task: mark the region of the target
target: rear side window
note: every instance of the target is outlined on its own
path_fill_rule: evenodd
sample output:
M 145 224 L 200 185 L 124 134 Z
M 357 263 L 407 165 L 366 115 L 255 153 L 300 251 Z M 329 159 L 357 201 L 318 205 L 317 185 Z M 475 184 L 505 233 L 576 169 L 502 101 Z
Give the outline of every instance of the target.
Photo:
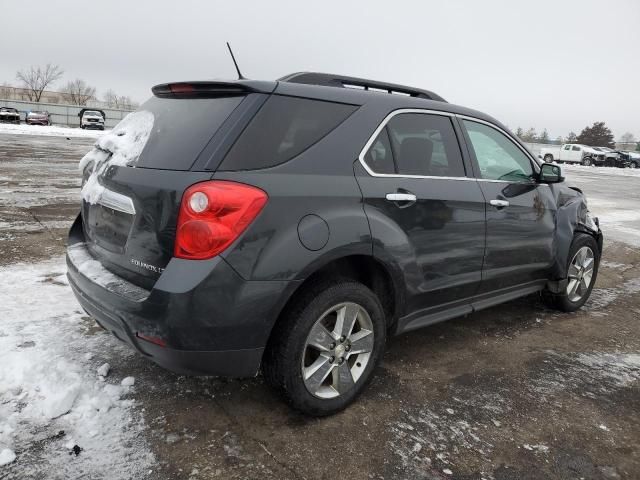
M 465 177 L 465 172 L 462 157 L 456 135 L 449 117 L 438 115 L 415 113 L 398 114 L 392 118 L 376 139 L 364 158 L 368 166 L 376 173 L 395 173 L 404 175 L 455 177 Z M 387 137 L 390 146 L 388 155 L 392 157 L 391 161 L 381 156 L 382 148 Z
M 377 173 L 392 174 L 396 173 L 393 155 L 387 130 L 385 127 L 373 143 L 365 156 L 365 160 L 367 164 L 373 171 Z
M 283 96 L 273 95 L 265 104 L 250 123 L 227 155 L 220 168 L 224 170 L 248 170 L 272 167 L 284 163 L 298 155 L 320 140 L 340 124 L 359 107 L 351 105 Z
M 244 96 L 189 99 L 163 98 L 153 97 L 143 104 L 139 110 L 152 112 L 154 118 L 153 127 L 148 141 L 136 164 L 137 167 L 141 167 L 174 170 L 189 170 L 210 139 L 234 110 L 244 100 Z

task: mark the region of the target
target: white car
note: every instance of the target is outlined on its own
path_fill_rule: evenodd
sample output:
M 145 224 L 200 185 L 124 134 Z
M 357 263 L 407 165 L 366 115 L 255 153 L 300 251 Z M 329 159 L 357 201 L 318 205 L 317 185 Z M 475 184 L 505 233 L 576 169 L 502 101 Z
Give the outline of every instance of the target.
M 97 129 L 104 130 L 104 126 L 105 120 L 103 115 L 100 111 L 92 110 L 85 110 L 81 116 L 81 128 L 84 129 L 96 128 Z
M 604 153 L 596 150 L 591 147 L 579 144 L 564 144 L 560 147 L 552 147 L 542 148 L 539 155 L 546 163 L 554 162 L 561 163 L 565 162 L 570 163 L 580 163 L 587 166 L 603 162 L 604 160 Z

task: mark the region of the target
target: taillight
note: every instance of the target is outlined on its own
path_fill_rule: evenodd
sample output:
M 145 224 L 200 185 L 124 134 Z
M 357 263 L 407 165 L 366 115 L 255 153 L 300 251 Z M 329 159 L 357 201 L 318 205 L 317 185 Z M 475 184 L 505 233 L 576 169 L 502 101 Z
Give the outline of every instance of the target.
M 214 180 L 195 184 L 188 188 L 183 195 L 178 220 L 174 253 L 175 257 L 187 259 L 206 259 L 216 256 L 226 249 L 248 226 L 257 216 L 269 198 L 265 192 L 255 187 L 229 181 L 218 181 Z

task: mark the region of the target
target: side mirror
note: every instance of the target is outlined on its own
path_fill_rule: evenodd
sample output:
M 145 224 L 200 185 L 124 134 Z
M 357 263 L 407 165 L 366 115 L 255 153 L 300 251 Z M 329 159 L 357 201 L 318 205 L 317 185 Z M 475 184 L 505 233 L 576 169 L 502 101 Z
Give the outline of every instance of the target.
M 562 175 L 561 168 L 557 165 L 550 163 L 543 163 L 540 169 L 539 182 L 544 183 L 558 183 L 564 181 L 564 177 Z

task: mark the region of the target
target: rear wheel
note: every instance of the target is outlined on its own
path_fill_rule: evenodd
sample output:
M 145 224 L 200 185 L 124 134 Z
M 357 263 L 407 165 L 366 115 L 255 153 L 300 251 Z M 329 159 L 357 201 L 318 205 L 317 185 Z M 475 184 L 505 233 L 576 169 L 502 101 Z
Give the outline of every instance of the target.
M 587 166 L 591 166 L 592 164 L 592 159 L 589 157 L 584 157 L 582 161 L 582 165 Z
M 281 391 L 292 406 L 303 413 L 316 416 L 330 415 L 347 407 L 359 394 L 371 379 L 375 368 L 382 356 L 386 331 L 383 309 L 376 295 L 364 285 L 348 280 L 331 284 L 325 284 L 309 289 L 297 299 L 275 328 L 264 358 L 263 370 L 266 381 Z
M 635 161 L 631 161 L 629 165 L 632 168 L 639 168 L 640 164 L 637 161 L 633 160 Z
M 597 276 L 599 264 L 599 252 L 597 243 L 591 235 L 580 233 L 574 237 L 568 256 L 567 285 L 563 292 L 556 294 L 547 296 L 553 306 L 565 312 L 572 312 L 577 310 L 582 307 L 589 297 L 595 283 Z

